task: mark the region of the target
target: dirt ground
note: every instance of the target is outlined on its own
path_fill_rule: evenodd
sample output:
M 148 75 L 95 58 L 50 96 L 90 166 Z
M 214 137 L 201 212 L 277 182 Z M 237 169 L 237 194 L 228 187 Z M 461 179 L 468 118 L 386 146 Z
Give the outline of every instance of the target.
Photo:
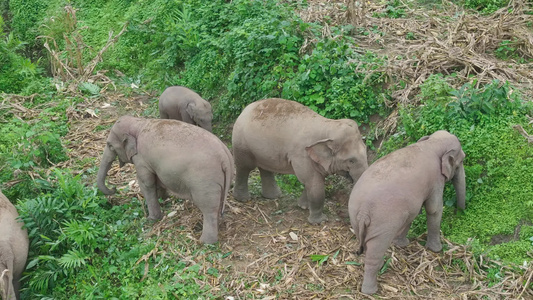
M 503 280 L 490 286 L 486 278 L 488 265 L 493 263 L 482 257 L 474 257 L 467 245 L 454 245 L 443 237 L 445 249 L 442 253 L 432 253 L 423 247 L 425 236 L 418 237 L 405 248 L 391 246 L 386 256 L 386 266 L 383 274 L 379 276 L 379 294 L 371 297 L 359 293 L 362 280 L 364 256 L 355 255 L 357 241 L 350 228 L 347 205 L 350 188 L 349 184 L 338 176 L 328 176 L 325 211 L 329 220 L 321 225 L 310 225 L 307 221 L 308 212 L 297 207 L 297 195 L 285 193 L 280 199 L 268 200 L 260 197 L 260 186 L 257 172 L 252 174 L 250 182 L 253 200 L 245 203 L 235 201 L 230 192 L 219 235 L 221 252 L 228 254 L 218 261 L 209 260 L 205 257 L 194 257 L 195 261 L 203 260 L 204 272 L 211 267 L 218 269 L 220 276 L 211 278 L 208 283 L 214 295 L 221 295 L 225 299 L 470 299 L 533 299 L 533 292 L 527 288 L 533 274 L 530 266 L 501 267 Z M 65 138 L 65 143 L 70 150 L 69 155 L 79 161 L 89 161 L 82 158 L 97 158 L 98 163 L 102 153 L 109 128 L 119 116 L 126 114 L 144 116 L 154 113 L 153 107 L 155 96 L 147 94 L 128 96 L 109 93 L 103 97 L 80 104 L 68 112 L 71 123 L 71 131 Z M 170 245 L 176 231 L 197 241 L 201 231 L 202 217 L 200 212 L 190 201 L 171 198 L 164 201 L 163 210 L 166 215 L 148 234 L 157 234 Z M 114 163 L 107 179 L 109 184 L 116 186 L 120 192 L 116 195 L 109 197 L 109 201 L 118 205 L 134 198 L 143 199 L 135 180 L 134 165 L 128 165 L 121 169 Z M 168 249 L 172 253 L 182 259 L 192 259 L 186 249 Z M 95 167 L 92 163 L 87 163 L 82 169 Z M 222 139 L 226 141 L 230 138 L 226 136 Z

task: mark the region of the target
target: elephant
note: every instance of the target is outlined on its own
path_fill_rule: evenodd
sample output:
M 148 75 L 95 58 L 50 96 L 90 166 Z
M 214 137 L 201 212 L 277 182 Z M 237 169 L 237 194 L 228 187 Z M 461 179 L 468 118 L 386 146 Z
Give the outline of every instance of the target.
M 308 221 L 313 225 L 328 220 L 323 211 L 325 196 L 325 177 L 330 174 L 340 174 L 355 182 L 368 166 L 366 148 L 356 122 L 348 119 L 333 120 L 324 117 L 298 102 L 276 98 L 271 98 L 254 102 L 245 107 L 234 124 L 232 142 L 236 168 L 236 177 L 233 196 L 237 201 L 249 201 L 248 179 L 249 173 L 257 166 L 259 170 L 262 186 L 262 196 L 266 198 L 278 198 L 282 193 L 275 180 L 274 173 L 294 174 L 303 185 L 304 189 L 297 203 L 303 209 L 309 209 Z
M 381 158 L 372 164 L 362 175 L 351 191 L 348 206 L 351 225 L 358 241 L 358 254 L 366 252 L 364 264 L 364 276 L 362 286 L 362 293 L 372 294 L 378 291 L 377 274 L 383 264 L 383 258 L 391 242 L 401 247 L 407 246 L 410 241 L 406 237 L 412 222 L 419 213 L 423 204 L 427 215 L 427 226 L 428 230 L 426 247 L 433 252 L 439 252 L 442 248 L 440 237 L 440 225 L 443 209 L 442 199 L 445 182 L 452 181 L 456 194 L 458 207 L 465 210 L 465 197 L 466 191 L 463 161 L 465 156 L 458 138 L 446 131 L 441 130 L 421 138 L 415 143 L 395 151 Z
M 197 93 L 183 86 L 170 86 L 161 95 L 159 101 L 159 110 L 161 119 L 173 119 L 183 121 L 200 127 L 212 132 L 212 121 L 213 117 L 212 108 L 209 102 L 200 97 Z
M 138 183 L 147 203 L 149 219 L 158 220 L 163 217 L 158 199 L 166 196 L 166 192 L 170 191 L 180 198 L 191 199 L 203 214 L 203 228 L 200 241 L 207 244 L 218 242 L 218 230 L 219 220 L 224 208 L 224 203 L 233 179 L 234 165 L 232 155 L 224 143 L 211 133 L 196 126 L 177 120 L 146 119 L 129 116 L 121 116 L 111 128 L 104 151 L 97 177 L 97 187 L 106 195 L 113 195 L 117 190 L 106 188 L 105 177 L 117 155 L 120 167 L 127 163 L 133 163 L 136 169 Z
M 27 230 L 23 228 L 23 223 L 17 219 L 19 215 L 15 207 L 0 190 L 0 291 L 1 299 L 7 300 L 20 299 L 20 279 L 25 268 L 29 247 L 29 242 Z

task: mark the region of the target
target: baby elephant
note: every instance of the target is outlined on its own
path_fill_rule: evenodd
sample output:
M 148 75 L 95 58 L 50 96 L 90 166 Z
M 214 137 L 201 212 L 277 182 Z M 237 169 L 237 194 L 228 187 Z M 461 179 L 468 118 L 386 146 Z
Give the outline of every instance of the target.
M 1 299 L 20 299 L 19 291 L 20 287 L 19 281 L 24 270 L 28 254 L 29 244 L 28 235 L 26 229 L 23 229 L 23 223 L 17 220 L 18 214 L 16 209 L 10 201 L 6 197 L 0 190 L 0 291 Z
M 275 181 L 274 173 L 294 174 L 305 187 L 297 205 L 303 208 L 309 208 L 310 214 L 307 220 L 311 223 L 319 223 L 327 219 L 323 212 L 325 193 L 325 177 L 330 174 L 342 174 L 355 182 L 368 166 L 366 149 L 355 121 L 347 119 L 337 120 L 328 119 L 319 115 L 309 108 L 297 102 L 275 98 L 254 102 L 244 109 L 234 124 L 232 140 L 237 173 L 234 194 L 235 200 L 244 201 L 250 198 L 248 189 L 248 179 L 250 171 L 256 167 L 259 168 L 262 185 L 262 195 L 267 198 L 275 198 L 280 196 L 281 192 Z
M 134 163 L 137 174 L 137 178 L 141 191 L 146 199 L 150 219 L 161 219 L 162 214 L 158 198 L 165 196 L 167 189 L 181 198 L 192 199 L 193 203 L 200 209 L 203 215 L 203 229 L 200 241 L 204 243 L 215 243 L 218 239 L 218 222 L 224 207 L 224 202 L 228 193 L 234 172 L 233 159 L 229 150 L 216 136 L 209 132 L 196 126 L 175 120 L 146 119 L 129 116 L 122 116 L 111 129 L 103 155 L 97 177 L 98 188 L 106 195 L 115 194 L 115 189 L 111 190 L 105 186 L 105 178 L 114 160 L 117 156 L 121 167 L 127 163 Z
M 465 156 L 457 137 L 445 131 L 438 131 L 429 136 L 423 137 L 416 143 L 386 155 L 371 165 L 363 174 L 352 190 L 349 201 L 349 214 L 352 226 L 359 242 L 358 254 L 366 252 L 362 292 L 366 294 L 374 294 L 377 290 L 377 275 L 383 263 L 383 257 L 387 249 L 392 242 L 401 247 L 408 245 L 409 241 L 406 237 L 412 221 L 419 214 L 422 204 L 426 208 L 428 233 L 426 247 L 437 253 L 442 249 L 440 238 L 440 225 L 443 208 L 442 198 L 445 181 L 452 181 L 456 192 L 457 204 L 461 209 L 465 209 L 465 174 L 463 163 Z
M 212 121 L 213 115 L 211 106 L 209 102 L 203 99 L 195 92 L 183 86 L 170 86 L 161 95 L 159 101 L 159 110 L 161 119 L 173 119 L 199 126 L 211 132 L 212 132 Z

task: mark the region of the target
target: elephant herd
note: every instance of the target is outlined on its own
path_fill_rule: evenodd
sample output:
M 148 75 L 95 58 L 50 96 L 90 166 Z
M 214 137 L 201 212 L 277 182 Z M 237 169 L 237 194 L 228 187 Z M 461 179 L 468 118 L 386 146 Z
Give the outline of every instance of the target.
M 249 201 L 248 181 L 249 173 L 257 167 L 260 173 L 263 198 L 277 198 L 282 194 L 273 174 L 294 174 L 305 187 L 297 203 L 302 209 L 309 209 L 308 221 L 313 224 L 328 220 L 323 211 L 325 196 L 325 176 L 332 174 L 342 175 L 355 183 L 349 199 L 348 210 L 352 227 L 359 242 L 357 254 L 366 252 L 362 293 L 371 294 L 378 292 L 377 275 L 383 263 L 383 257 L 391 243 L 405 247 L 409 242 L 406 236 L 413 220 L 424 206 L 426 211 L 428 232 L 426 247 L 437 252 L 442 249 L 440 238 L 440 223 L 443 209 L 442 198 L 445 182 L 452 181 L 457 195 L 458 207 L 465 209 L 465 174 L 462 162 L 465 156 L 457 137 L 445 131 L 438 131 L 429 136 L 422 137 L 418 142 L 384 156 L 369 166 L 366 147 L 355 121 L 347 119 L 333 120 L 321 116 L 298 102 L 275 98 L 256 101 L 245 107 L 235 122 L 232 134 L 233 155 L 222 141 L 211 133 L 213 116 L 210 104 L 187 87 L 174 86 L 166 89 L 161 95 L 159 101 L 160 120 L 123 116 L 113 125 L 107 139 L 97 178 L 97 186 L 106 196 L 115 193 L 115 189 L 109 189 L 104 181 L 114 160 L 118 158 L 119 164 L 134 163 L 138 183 L 147 203 L 149 219 L 161 220 L 162 214 L 158 199 L 167 197 L 168 191 L 180 198 L 190 199 L 203 213 L 203 228 L 200 241 L 204 243 L 218 242 L 218 229 L 226 198 L 235 175 L 233 195 L 237 201 Z M 23 270 L 28 250 L 28 235 L 15 220 L 17 213 L 9 201 L 0 192 L 0 277 L 4 300 L 18 293 L 18 280 Z

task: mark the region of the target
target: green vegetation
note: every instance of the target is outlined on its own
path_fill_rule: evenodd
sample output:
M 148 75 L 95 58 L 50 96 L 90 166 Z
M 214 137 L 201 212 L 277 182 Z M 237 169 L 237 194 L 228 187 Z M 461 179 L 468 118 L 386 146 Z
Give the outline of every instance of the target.
M 85 66 L 107 42 L 110 29 L 116 33 L 127 23 L 127 32 L 104 53 L 95 70 L 106 70 L 124 97 L 151 90 L 156 94 L 169 85 L 186 85 L 214 103 L 217 131 L 224 134 L 244 106 L 261 98 L 276 97 L 297 100 L 329 118 L 350 118 L 369 125 L 372 116 L 385 117 L 398 108 L 398 128 L 379 150 L 378 157 L 387 154 L 437 130 L 445 129 L 459 136 L 466 154 L 465 167 L 467 178 L 467 209 L 454 214 L 454 189 L 448 185 L 445 192 L 442 232 L 451 242 L 471 245 L 475 255 L 485 254 L 506 263 L 530 261 L 533 245 L 533 154 L 530 144 L 512 127 L 518 124 L 527 129 L 533 107 L 511 83 L 494 81 L 488 84 L 478 84 L 475 77 L 460 87 L 453 85 L 456 75 L 433 74 L 422 83 L 413 103 L 397 104 L 392 101 L 394 89 L 404 85 L 382 71 L 389 58 L 369 49 L 360 49 L 358 36 L 385 35 L 378 27 L 330 24 L 327 28 L 318 22 L 304 22 L 297 12 L 307 1 L 195 0 L 171 1 L 36 1 L 5 0 L 0 2 L 0 92 L 5 98 L 0 100 L 0 183 L 5 185 L 3 192 L 16 204 L 29 232 L 31 245 L 22 298 L 93 299 L 183 299 L 216 298 L 228 290 L 229 282 L 222 282 L 215 292 L 207 282 L 220 278 L 224 269 L 217 264 L 229 255 L 217 246 L 200 246 L 176 228 L 170 226 L 159 235 L 145 233 L 153 227 L 145 219 L 141 199 L 126 199 L 126 204 L 112 205 L 93 187 L 98 161 L 94 156 L 80 161 L 66 147 L 70 141 L 65 138 L 71 126 L 67 110 L 79 113 L 83 104 L 106 94 L 104 85 L 93 81 L 75 83 L 75 93 L 61 88 L 73 83 L 45 76 L 53 73 L 52 56 L 43 46 L 45 35 L 62 60 Z M 374 18 L 407 18 L 408 8 L 403 1 L 382 1 L 383 8 Z M 529 61 L 519 56 L 513 39 L 509 38 L 490 54 L 501 60 Z M 504 6 L 508 1 L 482 0 L 466 1 L 463 6 L 488 14 Z M 281 176 L 277 180 L 285 193 L 294 199 L 303 189 L 294 176 Z M 318 254 L 310 258 L 318 267 L 335 262 L 338 252 L 333 255 Z M 422 213 L 413 223 L 411 237 L 426 233 L 425 217 Z M 487 270 L 487 280 L 493 286 L 502 279 L 501 266 Z M 142 116 L 156 116 L 155 99 L 151 99 Z M 327 287 L 315 282 L 307 288 L 321 292 Z M 402 32 L 409 41 L 417 41 L 417 35 L 412 32 Z M 71 159 L 73 170 L 56 166 Z M 257 193 L 261 187 L 255 178 L 250 190 Z M 109 123 L 102 123 L 96 130 L 108 129 Z M 381 272 L 391 268 L 390 257 Z M 370 132 L 366 138 L 369 146 L 374 138 Z M 77 10 L 65 11 L 65 5 L 71 5 Z M 255 285 L 242 281 L 250 291 Z M 272 214 L 286 213 L 281 208 Z
M 40 68 L 29 59 L 20 54 L 21 51 L 26 43 L 19 40 L 13 32 L 6 34 L 4 31 L 4 20 L 0 14 L 0 92 L 13 93 L 20 93 L 22 92 L 28 94 L 35 92 L 41 88 L 34 83 L 40 76 L 41 72 Z
M 486 14 L 494 12 L 499 9 L 504 7 L 510 2 L 507 0 L 464 0 L 464 3 L 465 7 L 477 10 L 481 12 Z
M 70 170 L 56 171 L 49 177 L 49 187 L 50 191 L 32 199 L 21 202 L 18 206 L 19 213 L 29 230 L 30 246 L 30 258 L 27 268 L 27 281 L 30 285 L 23 293 L 22 297 L 26 299 L 45 296 L 60 299 L 135 299 L 139 298 L 164 299 L 174 296 L 180 299 L 198 299 L 198 295 L 210 297 L 207 288 L 196 283 L 197 278 L 202 280 L 205 275 L 200 272 L 201 264 L 191 260 L 165 259 L 164 251 L 168 247 L 182 248 L 187 247 L 196 257 L 200 251 L 209 253 L 209 249 L 201 249 L 180 237 L 175 240 L 174 244 L 161 245 L 156 236 L 145 238 L 138 236 L 143 227 L 141 202 L 135 200 L 120 206 L 111 206 L 104 197 L 100 196 L 94 187 L 90 188 L 85 186 L 81 174 L 72 178 Z M 151 270 L 151 276 L 144 280 L 145 263 L 160 266 Z M 157 259 L 149 262 L 139 258 L 152 251 Z M 172 228 L 172 235 L 176 234 Z M 158 284 L 164 282 L 163 287 Z

